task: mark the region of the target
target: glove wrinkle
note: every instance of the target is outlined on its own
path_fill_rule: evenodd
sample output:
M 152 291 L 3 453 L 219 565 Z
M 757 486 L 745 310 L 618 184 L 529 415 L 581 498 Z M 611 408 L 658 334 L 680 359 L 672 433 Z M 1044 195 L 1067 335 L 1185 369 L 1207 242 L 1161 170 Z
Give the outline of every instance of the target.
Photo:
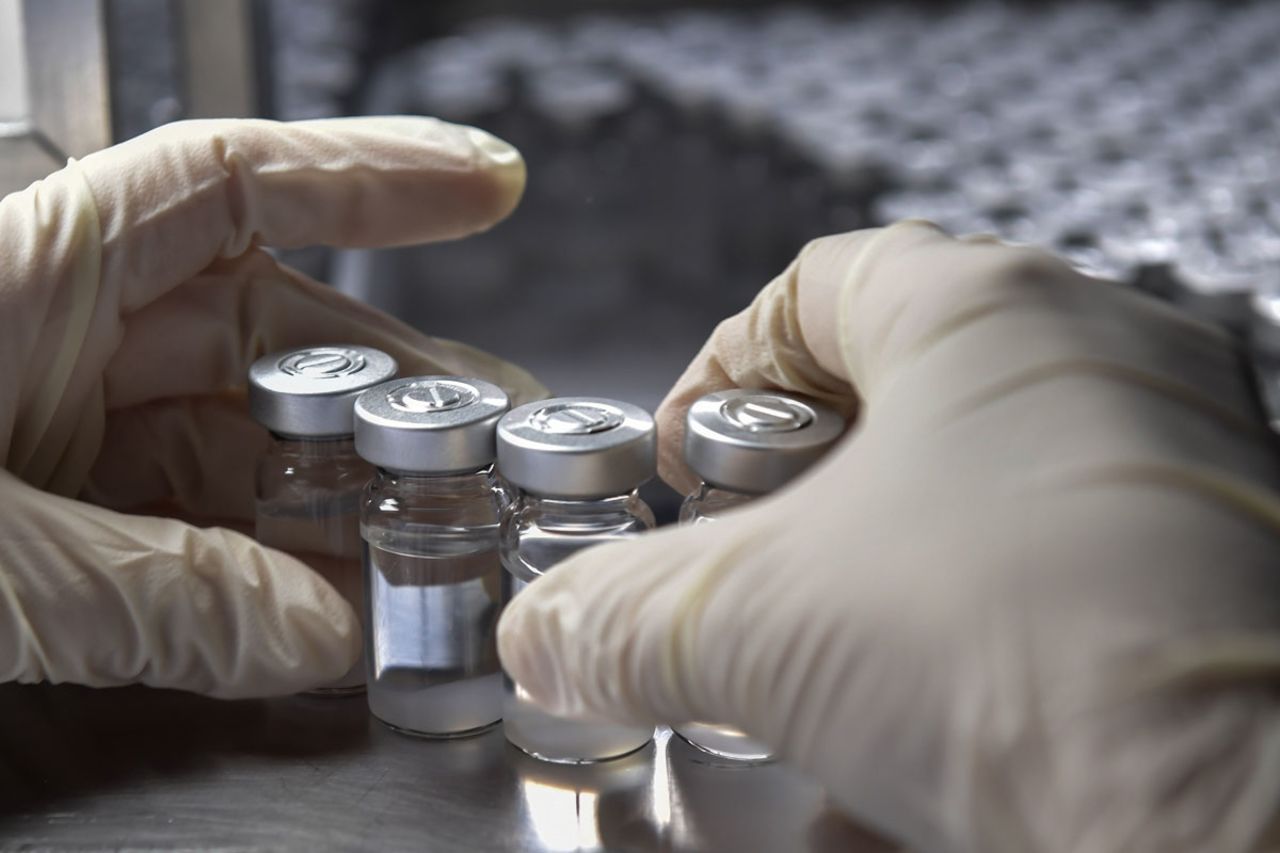
M 659 666 L 663 669 L 663 683 L 675 706 L 692 710 L 696 716 L 704 711 L 715 713 L 718 709 L 703 694 L 710 678 L 714 678 L 716 667 L 699 655 L 699 649 L 714 644 L 701 634 L 706 628 L 706 612 L 711 596 L 724 589 L 726 578 L 754 547 L 753 542 L 745 541 L 723 545 L 706 555 L 699 565 L 690 568 L 681 579 L 682 591 L 672 606 L 669 618 L 672 628 L 666 642 L 666 649 L 658 655 Z
M 88 183 L 79 164 L 73 158 L 58 176 L 36 184 L 27 192 L 33 195 L 32 204 L 47 211 L 44 232 L 60 234 L 61 239 L 52 262 L 47 258 L 41 259 L 54 270 L 61 270 L 57 279 L 42 284 L 67 301 L 60 341 L 49 365 L 41 372 L 35 394 L 15 422 L 5 467 L 38 487 L 47 483 L 70 438 L 63 430 L 50 430 L 51 424 L 60 407 L 94 315 L 97 310 L 102 236 L 96 205 Z M 11 203 L 21 203 L 21 196 Z
M 222 182 L 225 208 L 229 222 L 226 240 L 218 254 L 224 258 L 238 258 L 253 250 L 261 240 L 260 224 L 257 220 L 257 211 L 261 209 L 261 202 L 252 196 L 258 183 L 253 176 L 253 167 L 235 152 L 228 150 L 227 140 L 215 134 L 210 141 L 215 159 L 221 163 L 225 178 Z

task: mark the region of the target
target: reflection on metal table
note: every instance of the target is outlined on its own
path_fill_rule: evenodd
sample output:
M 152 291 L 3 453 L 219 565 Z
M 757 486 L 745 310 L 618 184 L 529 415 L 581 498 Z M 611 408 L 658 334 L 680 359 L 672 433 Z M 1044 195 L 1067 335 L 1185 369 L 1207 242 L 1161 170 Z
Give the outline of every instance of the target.
M 445 741 L 408 738 L 392 732 L 368 716 L 363 697 L 225 701 L 139 687 L 117 689 L 0 685 L 0 849 L 138 849 L 619 850 L 888 851 L 897 849 L 845 819 L 817 785 L 780 764 L 748 766 L 716 761 L 662 729 L 654 743 L 623 759 L 585 767 L 550 765 L 527 757 L 506 743 L 499 727 L 477 737 Z

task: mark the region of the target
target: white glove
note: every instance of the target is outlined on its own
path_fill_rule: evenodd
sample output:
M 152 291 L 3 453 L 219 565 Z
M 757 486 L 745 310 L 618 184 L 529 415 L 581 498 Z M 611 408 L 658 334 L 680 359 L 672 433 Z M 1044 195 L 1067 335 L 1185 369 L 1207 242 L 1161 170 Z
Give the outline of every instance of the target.
M 1081 276 L 1049 255 L 983 240 L 956 241 L 927 224 L 910 222 L 816 241 L 740 315 L 723 322 L 659 411 L 666 477 L 685 491 L 693 482 L 678 459 L 683 411 L 703 393 L 732 386 L 785 388 L 862 411 L 855 429 L 824 463 L 782 492 L 717 522 L 590 550 L 565 562 L 511 604 L 500 626 L 500 655 L 512 676 L 553 712 L 648 722 L 716 721 L 739 726 L 821 780 L 850 813 L 919 850 L 975 853 L 1240 851 L 1258 848 L 1280 798 L 1280 473 L 1235 349 L 1226 336 L 1131 291 Z
M 0 455 L 7 471 L 0 471 L 0 679 L 112 685 L 136 681 L 230 697 L 294 692 L 332 680 L 350 668 L 360 649 L 358 622 L 345 600 L 301 563 L 228 529 L 201 529 L 170 518 L 135 517 L 112 510 L 136 509 L 250 530 L 252 524 L 254 466 L 268 436 L 248 418 L 243 389 L 247 366 L 265 352 L 301 345 L 338 342 L 371 345 L 392 353 L 404 372 L 463 373 L 495 381 L 521 400 L 543 395 L 542 387 L 521 369 L 462 345 L 432 338 L 275 263 L 260 246 L 385 246 L 459 237 L 489 227 L 513 209 L 524 187 L 524 164 L 515 149 L 483 132 L 419 117 L 279 123 L 261 121 L 211 121 L 174 124 L 84 159 L 0 203 Z

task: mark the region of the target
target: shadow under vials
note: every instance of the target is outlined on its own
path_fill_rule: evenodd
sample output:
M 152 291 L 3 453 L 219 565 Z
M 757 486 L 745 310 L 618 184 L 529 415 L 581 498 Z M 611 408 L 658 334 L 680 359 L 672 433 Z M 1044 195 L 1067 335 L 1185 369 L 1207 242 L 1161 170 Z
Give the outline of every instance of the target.
M 753 766 L 721 763 L 688 746 L 662 727 L 652 743 L 631 756 L 593 767 L 558 767 L 529 759 L 507 744 L 499 726 L 475 737 L 436 740 L 401 736 L 370 718 L 364 697 L 223 701 L 142 687 L 94 690 L 77 686 L 0 685 L 0 849 L 172 848 L 438 850 L 738 850 L 885 853 L 894 849 L 839 815 L 818 785 L 780 764 Z
M 155 778 L 176 777 L 204 770 L 229 755 L 295 760 L 360 751 L 370 739 L 362 700 L 355 714 L 341 703 L 303 697 L 272 700 L 223 701 L 181 692 L 139 687 L 94 689 L 70 685 L 61 686 L 0 684 L 0 827 L 6 816 L 100 791 L 125 788 Z
M 806 850 L 812 853 L 898 853 L 902 848 L 852 821 L 833 804 L 822 787 L 780 762 L 757 764 L 721 758 L 703 752 L 672 733 L 666 746 L 664 758 L 672 796 L 671 814 L 680 816 L 672 828 L 677 850 Z

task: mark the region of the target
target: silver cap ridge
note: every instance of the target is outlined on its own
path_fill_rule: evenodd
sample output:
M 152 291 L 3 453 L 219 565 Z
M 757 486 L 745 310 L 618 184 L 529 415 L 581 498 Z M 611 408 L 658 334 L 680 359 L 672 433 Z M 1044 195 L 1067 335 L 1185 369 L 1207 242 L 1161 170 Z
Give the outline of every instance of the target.
M 495 458 L 494 433 L 498 420 L 510 407 L 509 399 L 501 388 L 483 380 L 453 376 L 424 376 L 395 380 L 365 391 L 355 401 L 355 450 L 361 457 L 381 468 L 406 473 L 448 473 L 475 470 L 490 465 Z
M 656 469 L 656 432 L 652 416 L 639 406 L 603 398 L 587 397 L 562 397 L 530 403 L 516 408 L 502 418 L 497 428 L 497 464 L 503 477 L 521 489 L 542 496 L 565 499 L 590 499 L 625 494 L 652 478 Z
M 846 422 L 837 412 L 815 401 L 800 396 L 771 391 L 738 389 L 712 393 L 697 400 L 687 412 L 684 448 L 685 460 L 695 473 L 712 486 L 738 492 L 761 494 L 780 488 L 816 462 L 843 434 Z
M 274 353 L 254 361 L 248 372 L 248 399 L 251 416 L 273 433 L 291 437 L 316 438 L 351 436 L 354 431 L 353 404 L 357 396 L 366 389 L 393 378 L 397 371 L 397 364 L 391 356 L 372 348 L 350 345 L 337 345 L 302 348 Z

